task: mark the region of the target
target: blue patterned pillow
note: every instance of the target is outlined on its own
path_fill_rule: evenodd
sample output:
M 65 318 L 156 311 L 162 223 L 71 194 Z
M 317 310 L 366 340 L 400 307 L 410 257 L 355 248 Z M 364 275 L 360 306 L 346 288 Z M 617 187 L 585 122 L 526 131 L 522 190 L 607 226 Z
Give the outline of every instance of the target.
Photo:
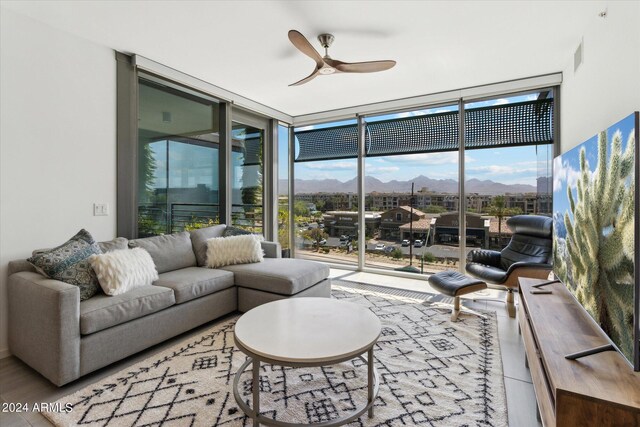
M 27 260 L 42 274 L 47 277 L 80 287 L 80 300 L 83 301 L 90 298 L 97 293 L 100 288 L 97 277 L 90 264 L 88 259 L 91 255 L 103 253 L 88 231 L 82 229 L 74 236 L 63 244 L 55 248 L 37 252 Z

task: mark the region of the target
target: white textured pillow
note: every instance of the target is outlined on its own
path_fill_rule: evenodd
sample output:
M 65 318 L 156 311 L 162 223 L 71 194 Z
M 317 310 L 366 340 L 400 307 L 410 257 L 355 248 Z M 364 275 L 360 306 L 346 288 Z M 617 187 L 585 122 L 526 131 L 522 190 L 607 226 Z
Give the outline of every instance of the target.
M 119 295 L 135 288 L 151 285 L 153 281 L 158 280 L 158 274 L 154 263 L 149 253 L 145 250 L 140 248 L 117 250 L 99 255 L 93 255 L 88 259 L 98 278 L 101 287 L 105 294 L 110 295 Z
M 264 256 L 260 241 L 262 236 L 250 235 L 240 235 L 235 236 L 212 238 L 207 240 L 207 262 L 206 266 L 210 268 L 215 268 L 228 265 L 249 263 L 262 262 Z

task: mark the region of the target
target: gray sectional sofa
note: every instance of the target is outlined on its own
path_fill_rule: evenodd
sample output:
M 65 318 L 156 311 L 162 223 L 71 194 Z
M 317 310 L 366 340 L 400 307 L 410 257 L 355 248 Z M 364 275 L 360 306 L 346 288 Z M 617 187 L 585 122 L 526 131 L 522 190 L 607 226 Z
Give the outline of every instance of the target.
M 9 263 L 8 297 L 9 315 L 9 344 L 11 352 L 55 384 L 61 386 L 82 376 L 219 317 L 237 311 L 243 312 L 264 303 L 290 297 L 330 297 L 329 267 L 323 264 L 305 260 L 280 258 L 280 245 L 272 242 L 261 242 L 266 258 L 260 263 L 235 265 L 214 269 L 204 267 L 206 260 L 206 239 L 223 235 L 225 224 L 203 229 L 163 236 L 132 240 L 121 238 L 99 244 L 103 252 L 140 246 L 150 253 L 160 277 L 152 286 L 138 288 L 121 295 L 111 296 L 100 294 L 81 302 L 78 287 L 47 278 L 39 273 L 26 261 L 14 261 Z

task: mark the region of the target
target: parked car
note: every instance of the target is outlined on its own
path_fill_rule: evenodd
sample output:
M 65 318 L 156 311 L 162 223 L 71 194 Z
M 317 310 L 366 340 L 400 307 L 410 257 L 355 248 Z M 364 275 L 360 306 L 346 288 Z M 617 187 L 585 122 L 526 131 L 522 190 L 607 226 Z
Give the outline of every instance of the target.
M 414 247 L 419 248 L 423 246 L 423 242 L 420 240 L 415 240 L 414 243 Z
M 407 247 L 411 245 L 410 240 L 406 239 L 403 239 L 401 245 L 403 247 Z
M 319 243 L 319 245 L 323 246 L 327 244 L 327 240 L 326 239 L 322 239 Z
M 385 245 L 382 243 L 378 243 L 377 245 L 376 243 L 375 250 L 383 250 L 385 249 Z
M 344 242 L 349 240 L 349 236 L 345 235 L 341 235 L 340 238 L 340 242 Z
M 323 223 L 321 223 L 317 226 L 322 229 L 323 228 L 325 227 Z
M 387 246 L 384 248 L 384 252 L 388 254 L 389 253 L 393 252 L 396 248 L 395 246 Z

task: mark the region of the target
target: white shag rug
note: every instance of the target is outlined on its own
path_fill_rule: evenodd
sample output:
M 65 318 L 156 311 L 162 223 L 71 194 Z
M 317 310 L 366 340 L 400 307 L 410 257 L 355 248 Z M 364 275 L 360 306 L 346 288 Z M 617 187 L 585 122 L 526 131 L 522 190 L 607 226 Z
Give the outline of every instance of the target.
M 366 306 L 382 321 L 382 334 L 374 350 L 375 361 L 380 377 L 380 390 L 374 406 L 374 418 L 369 419 L 366 414 L 349 425 L 355 426 L 507 426 L 507 411 L 495 313 L 485 312 L 487 319 L 472 315 L 461 315 L 458 322 L 450 323 L 450 311 L 420 299 L 410 298 L 348 286 L 346 282 L 334 281 L 332 297 Z M 246 358 L 233 344 L 233 328 L 238 316 L 217 324 L 202 333 L 107 378 L 59 400 L 57 408 L 69 403 L 74 407 L 69 413 L 43 413 L 56 426 L 250 426 L 251 422 L 236 405 L 232 389 L 234 375 Z M 262 414 L 287 422 L 320 423 L 343 417 L 366 400 L 366 364 L 358 358 L 348 362 L 321 368 L 289 368 L 273 365 L 263 365 L 260 380 Z M 251 401 L 252 380 L 249 368 L 241 378 L 241 391 L 247 402 Z

